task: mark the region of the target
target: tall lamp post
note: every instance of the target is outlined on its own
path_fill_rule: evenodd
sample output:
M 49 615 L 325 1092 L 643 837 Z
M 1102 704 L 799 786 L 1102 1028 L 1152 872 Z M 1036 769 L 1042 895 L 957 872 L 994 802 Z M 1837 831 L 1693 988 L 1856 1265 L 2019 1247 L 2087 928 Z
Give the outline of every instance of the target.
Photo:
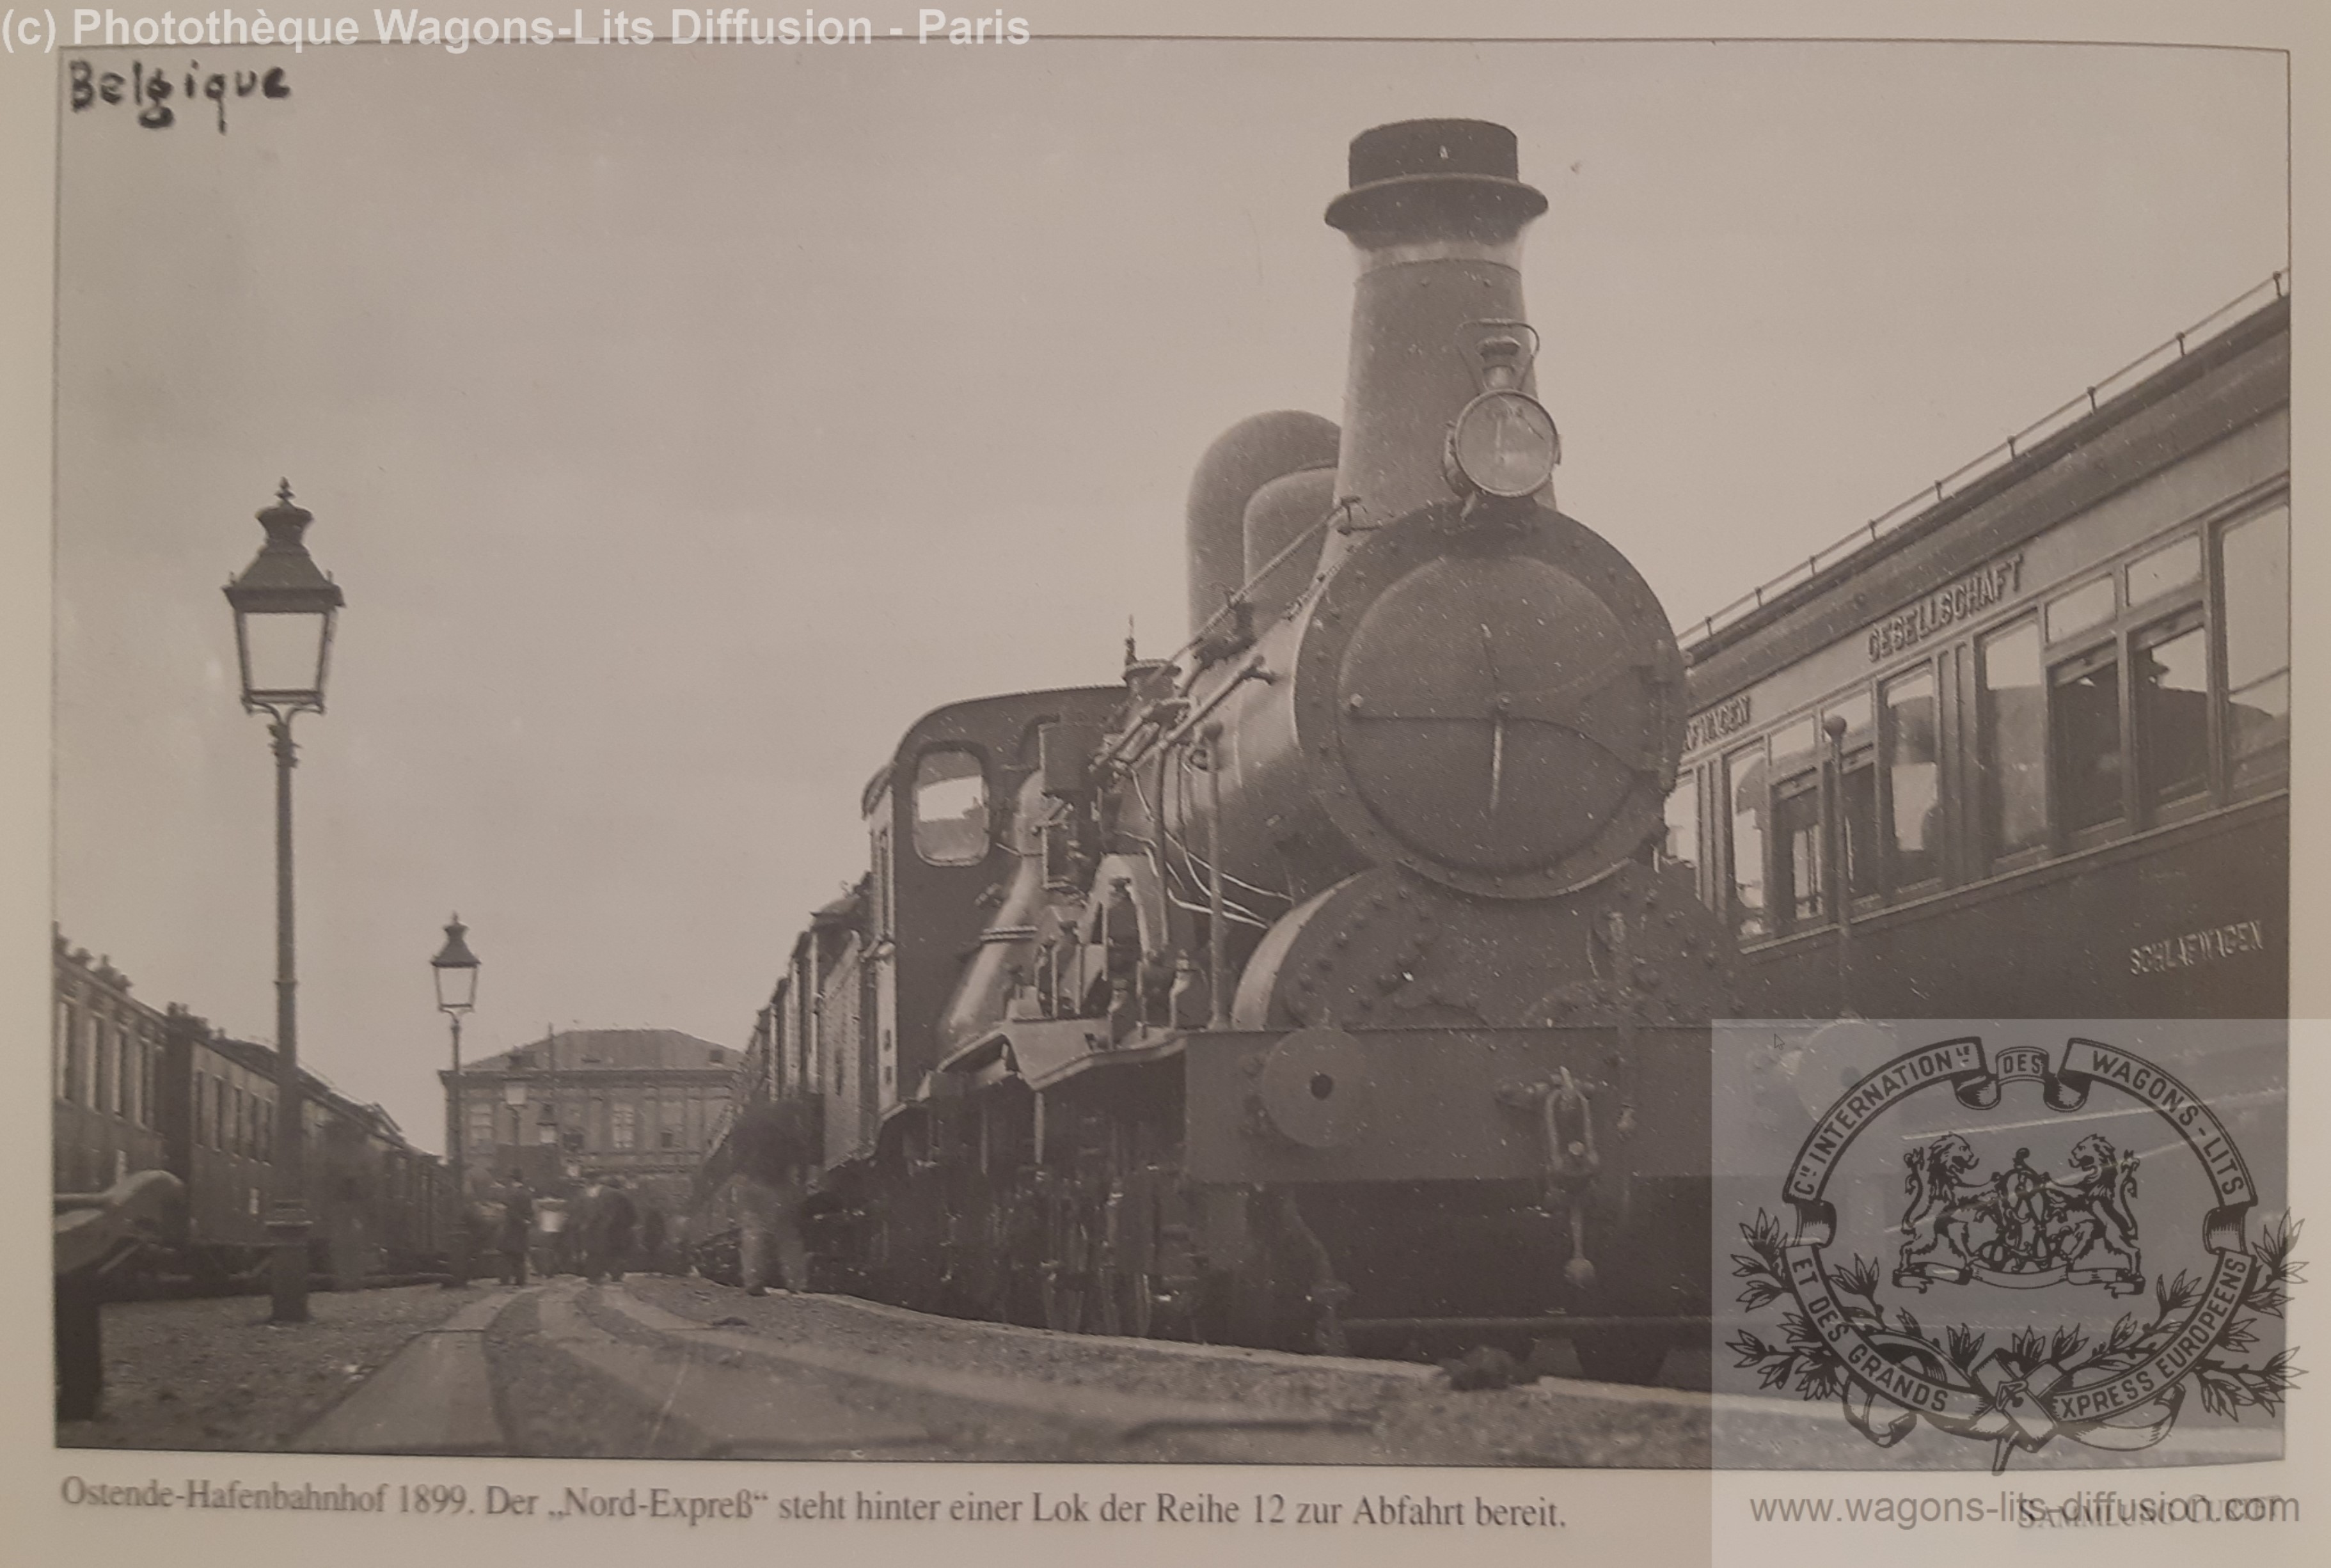
M 445 943 L 431 962 L 439 1010 L 446 1014 L 451 1025 L 452 1070 L 448 1098 L 448 1143 L 455 1204 L 447 1287 L 457 1288 L 468 1285 L 471 1263 L 463 1117 L 465 1107 L 461 1083 L 461 1038 L 462 1019 L 474 1006 L 480 961 L 465 943 L 466 928 L 455 915 L 445 927 Z
M 276 770 L 277 951 L 277 1087 L 272 1189 L 267 1226 L 273 1252 L 271 1321 L 292 1324 L 308 1321 L 308 1215 L 305 1199 L 302 1108 L 297 1048 L 291 781 L 297 756 L 290 727 L 297 713 L 324 711 L 324 690 L 336 613 L 345 602 L 342 591 L 314 564 L 301 538 L 313 515 L 294 505 L 287 480 L 279 488 L 277 504 L 256 514 L 266 531 L 266 541 L 248 567 L 224 589 L 234 616 L 243 703 L 247 712 L 268 714 Z

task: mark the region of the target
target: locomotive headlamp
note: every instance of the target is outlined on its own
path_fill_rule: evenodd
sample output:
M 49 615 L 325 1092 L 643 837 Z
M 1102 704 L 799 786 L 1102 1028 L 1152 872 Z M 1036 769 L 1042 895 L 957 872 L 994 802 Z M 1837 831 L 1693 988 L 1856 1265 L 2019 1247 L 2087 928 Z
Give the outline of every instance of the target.
M 1446 454 L 1450 478 L 1457 489 L 1504 499 L 1526 497 L 1546 486 L 1560 458 L 1559 436 L 1550 414 L 1534 397 L 1510 387 L 1497 387 L 1475 398 L 1460 413 L 1450 428 Z

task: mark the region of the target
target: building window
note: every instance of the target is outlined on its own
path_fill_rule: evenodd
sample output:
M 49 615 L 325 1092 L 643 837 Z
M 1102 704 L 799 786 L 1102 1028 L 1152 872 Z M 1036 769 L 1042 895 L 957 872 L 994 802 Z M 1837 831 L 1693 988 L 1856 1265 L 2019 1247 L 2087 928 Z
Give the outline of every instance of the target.
M 1768 928 L 1765 917 L 1764 818 L 1765 760 L 1761 745 L 1730 754 L 1724 761 L 1725 789 L 1730 810 L 1729 907 L 1736 935 L 1743 940 L 1766 936 Z
M 2047 829 L 2045 694 L 2041 683 L 2038 630 L 2033 622 L 2028 621 L 1984 639 L 1979 645 L 1981 698 L 1979 757 L 1986 845 L 1991 855 L 2004 856 L 2045 843 Z
M 465 1107 L 467 1141 L 471 1150 L 490 1150 L 495 1145 L 494 1106 L 489 1101 L 473 1101 Z
M 979 864 L 988 853 L 988 827 L 984 774 L 978 757 L 962 748 L 944 748 L 925 753 L 917 764 L 914 801 L 914 841 L 917 853 L 933 866 Z
M 631 1150 L 636 1145 L 637 1113 L 635 1107 L 629 1103 L 617 1103 L 613 1107 L 611 1115 L 611 1145 L 614 1150 Z
M 675 1098 L 661 1101 L 659 1147 L 665 1150 L 680 1149 L 682 1145 L 682 1103 Z
M 2240 778 L 2258 771 L 2286 766 L 2289 731 L 2288 508 L 2287 504 L 2226 527 L 2221 538 L 2226 697 L 2225 724 L 2228 749 Z
M 2209 682 L 2207 639 L 2198 607 L 2143 631 L 2131 640 L 2131 671 L 2139 781 L 2148 810 L 2204 793 L 2209 784 Z
M 61 999 L 56 1002 L 52 1040 L 52 1092 L 56 1100 L 66 1101 L 71 1098 L 72 1076 L 72 1045 L 75 1011 L 70 1002 Z
M 116 1031 L 101 1020 L 93 1020 L 91 1024 L 92 1044 L 92 1079 L 88 1102 L 91 1108 L 101 1111 L 109 1108 L 114 1084 L 118 1081 L 118 1070 L 111 1056 L 118 1050 Z
M 2065 832 L 2074 833 L 2119 819 L 2123 811 L 2123 758 L 2117 647 L 2108 644 L 2051 669 L 2050 732 L 2060 815 Z

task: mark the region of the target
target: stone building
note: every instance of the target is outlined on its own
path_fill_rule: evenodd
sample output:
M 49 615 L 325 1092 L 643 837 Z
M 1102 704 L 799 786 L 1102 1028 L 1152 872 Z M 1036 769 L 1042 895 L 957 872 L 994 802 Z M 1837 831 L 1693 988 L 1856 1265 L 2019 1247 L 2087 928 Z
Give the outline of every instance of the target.
M 463 1066 L 458 1103 L 449 1070 L 438 1074 L 449 1095 L 448 1136 L 461 1136 L 470 1180 L 478 1188 L 518 1168 L 539 1186 L 599 1171 L 622 1174 L 632 1187 L 679 1196 L 727 1120 L 741 1053 L 680 1031 L 656 1029 L 561 1031 Z

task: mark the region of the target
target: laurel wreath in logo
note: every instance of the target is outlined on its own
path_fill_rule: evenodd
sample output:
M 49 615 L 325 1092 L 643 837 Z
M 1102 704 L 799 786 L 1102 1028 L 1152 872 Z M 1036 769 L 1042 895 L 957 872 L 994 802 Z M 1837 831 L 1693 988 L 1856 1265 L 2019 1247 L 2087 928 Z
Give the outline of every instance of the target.
M 2302 1226 L 2287 1216 L 2266 1226 L 2251 1250 L 2260 1266 L 2241 1297 L 2241 1311 L 2217 1342 L 2222 1354 L 2197 1361 L 2186 1379 L 2207 1411 L 2236 1421 L 2246 1407 L 2272 1417 L 2301 1373 L 2287 1347 L 2256 1364 L 2231 1359 L 2257 1346 L 2256 1316 L 2282 1317 L 2291 1286 L 2303 1282 L 2304 1262 L 2291 1255 Z M 2046 1365 L 2060 1368 L 2073 1381 L 2107 1376 L 2139 1364 L 2167 1344 L 2204 1288 L 2201 1278 L 2184 1271 L 2155 1282 L 2156 1312 L 2149 1323 L 2126 1313 L 2093 1342 L 2079 1325 L 2016 1332 L 2001 1353 L 2006 1367 L 2027 1378 Z M 1800 1310 L 1782 1316 L 1775 1342 L 1744 1328 L 1727 1342 L 1739 1367 L 1756 1370 L 1763 1388 L 1793 1391 L 1807 1401 L 1845 1398 L 1852 1382 L 1842 1356 Z M 1971 1387 L 1987 1359 L 1985 1335 L 1965 1326 L 1951 1326 L 1931 1334 L 1908 1308 L 1879 1301 L 1880 1262 L 1857 1254 L 1850 1263 L 1825 1270 L 1849 1316 L 1866 1328 L 1893 1331 L 1919 1341 Z M 1733 1254 L 1734 1275 L 1745 1280 L 1736 1300 L 1752 1313 L 1792 1297 L 1782 1251 L 1791 1240 L 1784 1221 L 1760 1209 L 1756 1220 L 1741 1227 L 1749 1252 Z
M 1765 1212 L 1741 1228 L 1749 1250 L 1733 1255 L 1741 1306 L 1755 1313 L 1786 1299 L 1778 1341 L 1745 1328 L 1727 1342 L 1739 1367 L 1756 1370 L 1764 1387 L 1839 1400 L 1848 1421 L 1872 1444 L 1889 1448 L 1926 1422 L 1951 1435 L 1993 1442 L 1994 1474 L 2018 1451 L 2036 1452 L 2059 1438 L 2103 1450 L 2149 1449 L 2169 1434 L 2190 1392 L 2215 1415 L 2238 1421 L 2248 1409 L 2274 1414 L 2299 1375 L 2288 1348 L 2257 1360 L 2259 1317 L 2281 1317 L 2302 1268 L 2292 1255 L 2299 1227 L 2287 1214 L 2245 1239 L 2258 1189 L 2222 1121 L 2188 1086 L 2142 1056 L 2106 1042 L 2073 1036 L 2060 1056 L 2024 1044 L 1992 1050 L 1972 1035 L 1935 1041 L 1893 1058 L 1851 1086 L 1807 1134 L 1782 1183 L 1792 1213 Z M 2210 1174 L 2212 1205 L 2201 1222 L 2209 1270 L 2155 1279 L 2153 1316 L 2126 1312 L 2099 1335 L 2079 1325 L 2017 1329 L 1998 1345 L 1965 1323 L 1930 1332 L 1908 1308 L 1880 1300 L 1881 1263 L 1870 1258 L 1833 1259 L 1839 1218 L 1827 1187 L 1857 1137 L 1894 1106 L 1929 1091 L 1946 1092 L 1968 1111 L 1994 1112 L 2008 1084 L 2032 1082 L 2050 1112 L 2080 1113 L 2098 1090 L 2155 1115 Z M 2144 1289 L 2134 1216 L 2136 1160 L 2096 1134 L 2075 1145 L 2069 1179 L 2028 1165 L 2029 1147 L 1986 1183 L 1965 1180 L 1977 1166 L 1968 1140 L 1954 1132 L 1906 1156 L 1912 1207 L 1900 1224 L 1907 1240 L 1891 1282 L 1918 1292 L 1935 1284 L 1977 1284 L 2024 1290 L 2063 1282 L 2126 1297 Z

